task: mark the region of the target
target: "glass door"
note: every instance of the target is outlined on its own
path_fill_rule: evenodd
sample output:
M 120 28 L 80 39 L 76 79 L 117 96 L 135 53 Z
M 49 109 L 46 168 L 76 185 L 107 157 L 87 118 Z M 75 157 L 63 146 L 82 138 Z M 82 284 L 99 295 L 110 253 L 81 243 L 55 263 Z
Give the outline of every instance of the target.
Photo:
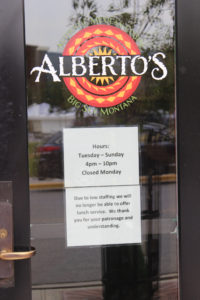
M 176 192 L 176 134 L 175 101 L 174 24 L 175 4 L 173 0 L 159 1 L 101 1 L 89 0 L 51 1 L 25 0 L 26 63 L 28 104 L 28 130 L 31 230 L 31 239 L 38 252 L 32 260 L 32 300 L 53 299 L 83 300 L 112 299 L 122 300 L 137 299 L 179 299 L 178 284 L 178 252 L 177 219 L 178 212 Z

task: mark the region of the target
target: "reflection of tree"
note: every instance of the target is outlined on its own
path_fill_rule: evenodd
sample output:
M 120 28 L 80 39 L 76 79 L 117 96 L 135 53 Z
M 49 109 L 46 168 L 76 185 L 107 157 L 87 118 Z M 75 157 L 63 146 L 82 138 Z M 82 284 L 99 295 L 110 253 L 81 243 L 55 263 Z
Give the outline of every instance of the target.
M 95 0 L 85 1 L 87 0 L 73 0 L 74 15 L 71 19 L 71 23 L 83 27 L 94 24 L 92 20 L 98 15 L 98 17 L 111 17 L 116 19 L 123 30 L 124 29 L 130 35 L 134 34 L 135 39 L 145 48 L 147 47 L 155 48 L 159 46 L 168 45 L 168 46 L 173 44 L 173 36 L 174 0 L 134 0 L 121 0 L 115 1 L 109 4 L 109 0 L 107 6 L 102 8 L 96 4 Z
M 50 77 L 43 75 L 45 76 L 41 76 L 41 80 L 40 81 L 39 86 L 35 86 L 34 78 L 30 77 L 28 79 L 28 83 L 27 81 L 28 87 L 27 91 L 28 101 L 28 105 L 35 103 L 39 104 L 44 102 L 49 104 L 53 112 L 54 108 L 58 109 L 56 110 L 66 110 L 70 108 L 71 106 L 67 101 L 67 99 L 70 95 L 71 94 L 67 91 L 65 86 L 63 82 L 52 82 L 51 78 L 48 78 Z
M 71 106 L 66 100 L 70 95 L 69 91 L 66 88 L 64 82 L 53 82 L 51 75 L 42 74 L 40 79 L 40 83 L 35 83 L 35 78 L 36 74 L 32 76 L 30 74 L 30 70 L 34 67 L 32 66 L 37 66 L 41 65 L 41 61 L 46 53 L 46 51 L 39 49 L 34 46 L 26 46 L 26 65 L 27 71 L 26 69 L 27 77 L 27 87 L 28 105 L 35 103 L 39 104 L 45 102 L 49 104 L 52 110 L 55 108 L 59 110 L 66 110 Z M 49 56 L 57 70 L 58 70 L 58 64 L 59 58 L 58 60 L 59 54 L 57 53 L 48 53 Z
M 144 1 L 134 0 L 132 1 L 128 0 L 126 1 L 119 1 L 114 4 L 110 4 L 109 11 L 113 13 L 111 14 L 116 13 L 116 17 L 119 21 L 121 23 L 127 27 L 127 23 L 135 33 L 135 35 L 145 48 L 148 43 L 148 47 L 155 48 L 164 44 L 171 44 L 173 41 L 173 26 L 172 26 L 174 7 L 174 0 L 150 0 Z
M 93 0 L 73 0 L 72 4 L 75 12 L 75 15 L 71 18 L 71 22 L 74 24 L 82 22 L 82 23 L 86 21 L 89 18 L 95 18 L 96 16 L 97 10 L 97 6 Z

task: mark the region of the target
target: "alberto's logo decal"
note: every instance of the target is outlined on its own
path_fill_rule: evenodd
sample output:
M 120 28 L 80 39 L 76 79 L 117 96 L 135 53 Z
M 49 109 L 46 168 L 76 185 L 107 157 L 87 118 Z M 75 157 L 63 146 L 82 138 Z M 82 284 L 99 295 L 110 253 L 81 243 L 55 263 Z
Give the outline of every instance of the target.
M 164 53 L 160 52 L 146 58 L 141 55 L 140 51 L 135 42 L 129 35 L 120 29 L 109 25 L 92 25 L 78 32 L 70 39 L 65 48 L 62 56 L 59 57 L 59 77 L 57 71 L 54 67 L 47 54 L 44 57 L 41 67 L 36 67 L 32 69 L 31 74 L 38 70 L 38 74 L 35 81 L 39 83 L 41 73 L 50 73 L 54 82 L 61 81 L 60 77 L 62 77 L 66 86 L 73 96 L 82 102 L 90 106 L 99 107 L 108 107 L 115 106 L 123 102 L 133 95 L 139 84 L 142 76 L 148 71 L 150 60 L 155 65 L 151 71 L 152 78 L 156 80 L 163 80 L 167 75 L 167 70 L 162 60 L 166 58 Z M 44 69 L 46 64 L 49 69 Z
M 65 78 L 64 79 L 65 84 L 74 96 L 81 101 L 92 106 L 103 107 L 113 106 L 122 102 L 131 96 L 137 87 L 140 81 L 141 76 L 125 76 L 125 57 L 132 55 L 140 55 L 140 52 L 136 44 L 128 34 L 117 28 L 106 25 L 97 25 L 95 26 L 87 27 L 76 34 L 68 43 L 62 55 L 71 55 L 81 57 L 83 60 L 76 58 L 76 61 L 79 60 L 81 65 L 83 66 L 84 56 L 88 57 L 89 63 L 89 77 Z M 115 66 L 117 63 L 122 65 L 120 74 L 117 74 Z M 99 65 L 101 66 L 101 70 L 94 70 Z M 83 67 L 83 72 L 86 70 Z

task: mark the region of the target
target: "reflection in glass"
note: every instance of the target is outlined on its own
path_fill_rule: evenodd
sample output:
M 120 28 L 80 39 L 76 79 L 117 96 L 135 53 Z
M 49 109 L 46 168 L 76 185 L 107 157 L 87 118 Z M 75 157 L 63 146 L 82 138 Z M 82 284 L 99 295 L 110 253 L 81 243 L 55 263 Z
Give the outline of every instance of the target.
M 141 0 L 112 1 L 74 0 L 72 1 L 61 1 L 61 9 L 56 2 L 50 4 L 46 0 L 37 7 L 37 1 L 25 1 L 26 35 L 27 45 L 26 50 L 29 140 L 29 153 L 32 238 L 34 246 L 38 249 L 38 254 L 33 260 L 32 266 L 33 274 L 33 288 L 37 290 L 43 285 L 63 288 L 59 293 L 70 299 L 115 299 L 119 300 L 146 299 L 178 299 L 177 216 L 176 189 L 175 132 L 175 99 L 174 56 L 174 1 L 168 0 L 161 1 Z M 142 216 L 142 245 L 84 248 L 65 248 L 65 229 L 63 175 L 63 149 L 62 128 L 79 127 L 127 126 L 139 125 L 140 165 L 140 173 Z M 98 109 L 88 106 L 86 110 L 81 102 L 73 99 L 63 82 L 53 82 L 50 75 L 42 74 L 39 83 L 35 83 L 35 75 L 30 75 L 31 68 L 40 65 L 46 52 L 57 70 L 58 68 L 58 59 L 69 39 L 81 29 L 94 24 L 108 24 L 118 27 L 128 33 L 136 42 L 142 54 L 147 57 L 158 51 L 166 54 L 165 64 L 168 70 L 168 75 L 165 80 L 160 81 L 152 80 L 150 72 L 144 75 L 134 95 L 137 99 L 128 107 L 118 111 L 109 109 L 103 113 Z M 62 17 L 60 27 L 55 24 L 54 31 L 50 30 L 53 16 L 54 20 L 63 15 L 64 7 L 66 11 L 66 18 Z M 88 294 L 83 293 L 82 286 L 87 286 Z M 40 17 L 41 11 L 45 12 Z M 37 26 L 42 29 L 37 31 Z M 69 286 L 72 290 L 66 290 Z

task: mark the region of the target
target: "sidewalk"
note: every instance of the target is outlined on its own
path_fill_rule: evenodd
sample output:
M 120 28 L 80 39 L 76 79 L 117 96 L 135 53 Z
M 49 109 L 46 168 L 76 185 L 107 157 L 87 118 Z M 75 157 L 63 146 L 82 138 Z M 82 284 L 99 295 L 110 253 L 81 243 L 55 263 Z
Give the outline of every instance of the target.
M 30 190 L 40 190 L 59 189 L 63 189 L 64 187 L 64 183 L 63 179 L 53 178 L 54 179 L 48 178 L 45 180 L 40 180 L 37 178 L 33 178 L 32 176 L 29 180 L 29 184 Z
M 58 189 L 63 189 L 64 187 L 64 183 L 63 179 L 53 178 L 48 178 L 44 180 L 40 180 L 37 178 L 32 178 L 31 176 L 30 181 L 30 185 L 29 183 L 30 190 L 44 190 L 53 189 L 51 190 Z M 155 183 L 167 183 L 176 182 L 176 174 L 165 174 L 161 175 L 158 175 L 152 176 L 152 182 Z M 140 183 L 143 184 L 147 184 L 148 182 L 148 177 L 146 176 L 141 176 L 140 179 Z

